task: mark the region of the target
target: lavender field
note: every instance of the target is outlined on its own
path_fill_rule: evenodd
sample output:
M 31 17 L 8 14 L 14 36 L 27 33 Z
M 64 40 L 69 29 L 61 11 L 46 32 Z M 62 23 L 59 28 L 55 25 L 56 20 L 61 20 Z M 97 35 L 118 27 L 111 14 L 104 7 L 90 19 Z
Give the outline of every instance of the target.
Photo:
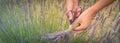
M 69 21 L 65 14 L 64 8 L 65 4 L 65 0 L 0 0 L 0 43 L 49 43 L 51 42 L 43 39 L 43 38 L 47 33 L 51 33 L 60 31 L 65 30 L 67 29 L 69 25 Z M 112 4 L 106 7 L 97 13 L 94 17 L 91 24 L 88 29 L 83 32 L 75 37 L 74 39 L 69 40 L 69 42 L 67 43 L 120 43 L 120 2 L 119 0 L 115 0 Z M 79 2 L 79 6 L 84 10 L 91 6 L 99 0 L 80 0 Z M 59 41 L 55 43 L 64 43 L 64 40 L 59 40 Z

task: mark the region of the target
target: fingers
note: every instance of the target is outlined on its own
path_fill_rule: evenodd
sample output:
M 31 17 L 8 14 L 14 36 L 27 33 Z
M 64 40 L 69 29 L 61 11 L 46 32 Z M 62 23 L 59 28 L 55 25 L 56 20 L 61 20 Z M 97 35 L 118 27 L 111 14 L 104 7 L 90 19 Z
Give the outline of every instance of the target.
M 70 22 L 71 25 L 73 22 L 74 16 L 73 18 L 73 14 L 70 10 L 68 13 L 67 11 L 67 16 Z
M 67 15 L 69 20 L 72 20 L 73 19 L 73 15 L 72 12 L 68 12 L 68 14 Z
M 81 24 L 82 25 L 77 27 L 73 30 L 76 31 L 81 31 L 83 29 L 83 25 Z
M 75 11 L 71 10 L 66 11 L 66 14 L 69 20 L 70 20 L 70 24 L 71 24 L 80 16 L 81 12 L 81 10 L 82 10 L 79 6 Z
M 79 6 L 76 12 L 77 12 L 77 13 L 75 17 L 79 17 L 82 12 L 82 10 Z
M 81 24 L 81 25 L 77 27 L 74 29 L 74 33 L 77 33 L 78 34 L 82 32 L 87 29 L 84 25 Z

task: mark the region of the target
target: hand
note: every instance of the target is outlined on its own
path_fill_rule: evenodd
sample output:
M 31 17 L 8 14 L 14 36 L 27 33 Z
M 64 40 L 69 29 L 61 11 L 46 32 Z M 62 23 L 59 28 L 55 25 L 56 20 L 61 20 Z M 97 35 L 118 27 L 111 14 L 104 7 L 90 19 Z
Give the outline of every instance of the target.
M 73 11 L 74 10 L 70 11 L 68 9 L 67 14 L 67 16 L 70 21 L 70 24 L 72 24 L 76 18 L 78 18 L 82 11 L 81 8 L 77 8 L 77 9 Z
M 81 25 L 74 29 L 75 34 L 76 33 L 80 33 L 86 29 L 87 29 L 90 24 L 92 20 L 92 18 L 98 11 L 111 4 L 111 2 L 112 4 L 114 0 L 99 0 L 99 1 L 89 8 L 83 12 L 82 13 L 74 22 L 73 24 L 77 24 L 75 23 L 79 24 L 77 23 L 81 24 Z
M 74 30 L 74 32 L 78 34 L 82 32 L 87 29 L 90 24 L 92 20 L 93 15 L 97 12 L 94 12 L 92 8 L 89 8 L 83 12 L 82 13 L 74 22 L 73 24 L 80 24 L 80 26 L 76 27 Z

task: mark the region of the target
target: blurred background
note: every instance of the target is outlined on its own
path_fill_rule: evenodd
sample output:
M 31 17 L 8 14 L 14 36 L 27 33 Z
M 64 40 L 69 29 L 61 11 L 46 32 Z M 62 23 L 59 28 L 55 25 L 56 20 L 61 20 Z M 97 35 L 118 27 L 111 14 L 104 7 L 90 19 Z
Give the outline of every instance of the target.
M 65 14 L 64 8 L 65 4 L 65 0 L 0 0 L 0 43 L 49 43 L 49 41 L 43 40 L 42 41 L 42 36 L 47 33 L 51 33 L 67 29 L 69 25 L 69 21 Z M 115 0 L 112 4 L 106 7 L 102 10 L 97 13 L 94 17 L 91 24 L 88 29 L 79 35 L 77 35 L 74 39 L 69 41 L 69 43 L 120 43 L 120 2 L 119 0 Z M 79 5 L 83 10 L 83 11 L 89 7 L 95 4 L 98 0 L 79 0 Z M 63 41 L 62 40 L 57 43 L 63 43 Z

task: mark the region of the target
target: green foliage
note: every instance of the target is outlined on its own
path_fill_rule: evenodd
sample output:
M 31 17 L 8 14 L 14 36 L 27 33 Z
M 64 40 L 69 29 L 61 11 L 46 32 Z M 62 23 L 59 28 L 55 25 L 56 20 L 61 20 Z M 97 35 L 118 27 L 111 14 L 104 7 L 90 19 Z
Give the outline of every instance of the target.
M 64 10 L 65 1 L 63 0 L 60 1 L 56 0 L 51 0 L 53 1 L 49 0 L 0 0 L 0 43 L 51 43 L 47 41 L 42 39 L 42 35 L 43 36 L 47 33 L 51 33 L 64 30 L 68 28 L 69 24 L 69 22 L 66 16 L 65 15 L 63 10 Z M 97 14 L 93 19 L 93 22 L 90 24 L 93 24 L 96 20 L 97 22 L 94 24 L 96 28 L 94 28 L 94 26 L 91 28 L 87 28 L 89 29 L 79 35 L 75 37 L 76 38 L 72 40 L 71 39 L 69 43 L 88 43 L 86 42 L 93 43 L 103 43 L 109 41 L 109 38 L 112 42 L 112 43 L 116 42 L 116 43 L 120 42 L 120 40 L 118 38 L 120 35 L 117 31 L 120 31 L 120 25 L 117 26 L 117 30 L 114 31 L 114 26 L 118 20 L 119 16 L 117 15 L 120 9 L 115 9 L 120 7 L 118 5 L 117 7 L 118 0 L 113 3 L 113 4 L 108 7 L 103 9 L 103 10 L 98 13 Z M 82 9 L 84 10 L 90 6 L 94 4 L 92 3 L 94 2 L 90 1 L 87 2 L 92 4 L 88 4 L 83 1 L 79 1 L 81 2 L 79 3 Z M 63 43 L 63 40 L 61 40 L 57 43 Z M 110 14 L 110 9 L 112 9 L 111 13 Z M 113 22 L 113 20 L 115 16 L 115 20 Z M 104 21 L 103 21 L 106 17 L 107 19 Z M 96 19 L 99 18 L 98 21 Z M 107 15 L 112 14 L 109 16 Z M 102 25 L 103 24 L 105 25 Z M 119 35 L 116 35 L 117 34 Z

